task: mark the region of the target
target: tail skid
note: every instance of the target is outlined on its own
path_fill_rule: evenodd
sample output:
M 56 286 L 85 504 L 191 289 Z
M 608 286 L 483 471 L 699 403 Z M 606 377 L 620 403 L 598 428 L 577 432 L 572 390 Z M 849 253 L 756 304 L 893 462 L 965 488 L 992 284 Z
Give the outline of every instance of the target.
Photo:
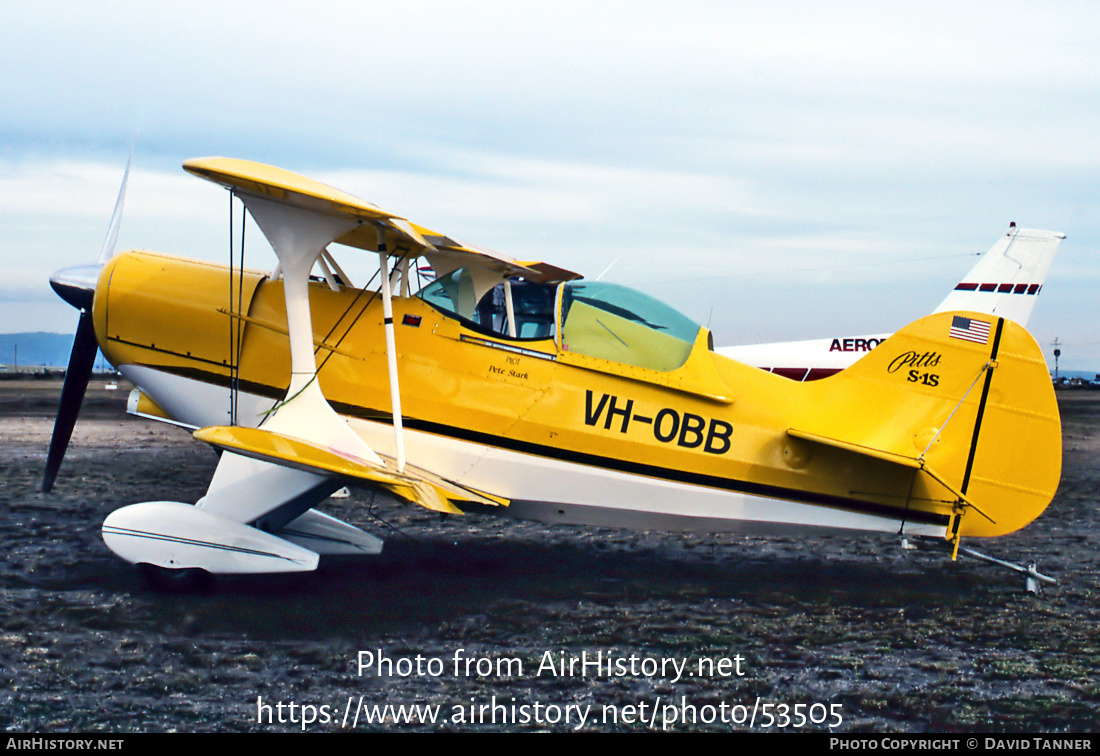
M 954 553 L 1022 574 L 1025 578 L 1025 590 L 1030 593 L 1040 594 L 1043 584 L 1057 585 L 1058 581 L 1054 578 L 1039 572 L 1035 563 L 1031 563 L 1026 566 L 997 558 L 968 547 L 959 547 Z M 914 536 L 914 542 L 918 544 L 931 541 L 937 545 L 943 545 L 940 541 L 923 536 Z M 902 538 L 902 549 L 908 549 L 917 548 L 906 538 Z

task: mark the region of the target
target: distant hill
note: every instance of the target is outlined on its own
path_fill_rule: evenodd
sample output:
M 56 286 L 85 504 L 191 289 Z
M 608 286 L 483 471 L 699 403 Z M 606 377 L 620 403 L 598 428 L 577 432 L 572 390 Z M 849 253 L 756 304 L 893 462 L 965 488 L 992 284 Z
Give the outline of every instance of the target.
M 64 367 L 68 362 L 74 338 L 73 334 L 65 334 L 38 332 L 31 333 L 0 334 L 0 365 L 11 367 L 16 359 L 16 346 L 18 366 L 53 366 Z M 97 356 L 96 367 L 103 358 L 101 354 Z

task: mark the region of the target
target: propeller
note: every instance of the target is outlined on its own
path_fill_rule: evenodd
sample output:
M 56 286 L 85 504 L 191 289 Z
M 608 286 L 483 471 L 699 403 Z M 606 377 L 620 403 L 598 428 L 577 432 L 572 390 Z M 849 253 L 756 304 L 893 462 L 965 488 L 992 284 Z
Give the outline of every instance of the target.
M 96 284 L 103 265 L 113 257 L 121 220 L 133 152 L 132 148 L 102 251 L 97 264 L 67 268 L 53 274 L 50 279 L 51 286 L 62 299 L 81 311 L 71 354 L 67 367 L 57 415 L 49 449 L 42 485 L 42 492 L 49 492 L 53 486 L 70 440 L 75 423 L 80 411 L 93 368 L 98 349 L 94 328 L 92 312 Z

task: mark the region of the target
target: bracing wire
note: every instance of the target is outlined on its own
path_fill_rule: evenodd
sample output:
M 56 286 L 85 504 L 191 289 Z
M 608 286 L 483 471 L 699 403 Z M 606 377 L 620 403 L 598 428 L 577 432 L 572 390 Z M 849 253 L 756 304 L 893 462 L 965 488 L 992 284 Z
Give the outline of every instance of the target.
M 366 284 L 358 290 L 356 296 L 330 329 L 321 343 L 327 344 L 328 340 L 359 301 L 363 294 L 370 290 L 370 297 L 353 319 L 343 334 L 323 358 L 317 368 L 318 373 L 332 356 L 362 315 L 372 304 L 377 293 L 369 288 L 380 273 L 376 272 Z M 321 349 L 318 345 L 315 349 L 315 354 L 319 353 Z
M 340 346 L 362 316 L 381 292 L 381 285 L 390 285 L 389 281 L 381 282 L 378 291 L 370 288 L 374 280 L 380 276 L 381 268 L 371 278 L 357 293 L 356 297 L 328 332 L 321 343 L 327 344 L 329 339 L 346 316 L 354 307 L 364 293 L 369 289 L 371 293 L 368 300 L 359 311 L 340 337 L 324 357 L 317 369 L 318 373 Z M 405 250 L 398 260 L 398 266 L 409 256 L 410 250 Z M 315 354 L 319 353 L 321 347 L 315 347 Z

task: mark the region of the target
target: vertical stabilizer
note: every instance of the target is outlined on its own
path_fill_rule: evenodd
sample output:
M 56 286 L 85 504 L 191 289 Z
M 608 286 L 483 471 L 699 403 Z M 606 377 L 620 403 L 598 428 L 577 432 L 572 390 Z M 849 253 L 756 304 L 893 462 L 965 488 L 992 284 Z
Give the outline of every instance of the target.
M 986 313 L 1006 318 L 1022 325 L 1026 325 L 1061 241 L 1066 235 L 1058 232 L 1024 229 L 1012 226 L 962 280 L 934 312 L 971 311 Z

